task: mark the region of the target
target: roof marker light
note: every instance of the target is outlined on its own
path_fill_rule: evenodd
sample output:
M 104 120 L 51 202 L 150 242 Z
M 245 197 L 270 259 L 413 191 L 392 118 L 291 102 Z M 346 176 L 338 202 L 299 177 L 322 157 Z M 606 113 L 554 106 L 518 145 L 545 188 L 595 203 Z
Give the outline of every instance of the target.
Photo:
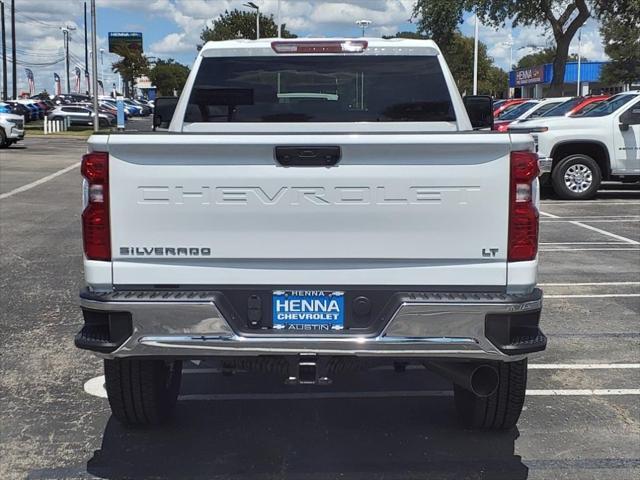
M 308 53 L 362 53 L 368 46 L 368 42 L 363 40 L 347 40 L 345 41 L 275 41 L 271 43 L 272 49 L 277 53 L 301 54 Z

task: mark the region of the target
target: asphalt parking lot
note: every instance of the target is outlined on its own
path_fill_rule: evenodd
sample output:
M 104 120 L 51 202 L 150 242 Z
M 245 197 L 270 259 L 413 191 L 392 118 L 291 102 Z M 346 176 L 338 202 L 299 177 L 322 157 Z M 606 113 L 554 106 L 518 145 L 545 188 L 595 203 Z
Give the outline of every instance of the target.
M 189 479 L 239 478 L 344 479 L 472 478 L 501 479 L 640 479 L 640 191 L 637 186 L 608 185 L 593 201 L 569 202 L 546 198 L 542 201 L 540 282 L 546 294 L 542 325 L 549 338 L 548 350 L 530 359 L 529 395 L 517 430 L 499 434 L 465 430 L 457 423 L 449 385 L 423 370 L 363 372 L 349 378 L 337 378 L 331 387 L 284 387 L 277 378 L 263 378 L 247 372 L 224 377 L 214 365 L 186 364 L 182 391 L 175 421 L 161 428 L 125 430 L 111 417 L 106 399 L 100 397 L 100 379 L 84 384 L 102 374 L 100 360 L 73 347 L 73 337 L 82 323 L 76 299 L 82 280 L 80 221 L 80 178 L 77 165 L 85 148 L 83 140 L 30 137 L 20 147 L 0 151 L 0 346 L 0 479 L 50 479 L 119 478 Z M 132 124 L 144 130 L 146 123 Z

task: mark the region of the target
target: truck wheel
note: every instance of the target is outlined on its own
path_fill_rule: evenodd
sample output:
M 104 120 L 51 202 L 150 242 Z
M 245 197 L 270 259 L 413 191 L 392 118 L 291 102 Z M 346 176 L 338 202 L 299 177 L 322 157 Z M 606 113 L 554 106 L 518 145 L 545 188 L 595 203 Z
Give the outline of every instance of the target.
M 0 128 L 0 148 L 6 148 L 10 146 L 10 143 L 7 141 L 6 136 L 6 135 L 3 129 Z
M 552 175 L 552 182 L 555 193 L 563 199 L 573 199 L 580 200 L 593 198 L 597 192 L 601 182 L 601 172 L 599 167 L 593 158 L 583 154 L 574 154 L 563 158 L 553 170 Z
M 497 367 L 499 374 L 499 383 L 495 392 L 487 397 L 480 397 L 465 389 L 454 385 L 454 397 L 456 408 L 464 424 L 469 427 L 496 430 L 508 430 L 515 426 L 521 413 L 525 399 L 527 376 L 527 359 L 516 362 L 500 362 Z
M 182 361 L 171 361 L 139 359 L 104 360 L 105 384 L 112 413 L 120 422 L 126 425 L 154 425 L 161 424 L 169 418 L 174 409 L 180 388 L 182 365 Z

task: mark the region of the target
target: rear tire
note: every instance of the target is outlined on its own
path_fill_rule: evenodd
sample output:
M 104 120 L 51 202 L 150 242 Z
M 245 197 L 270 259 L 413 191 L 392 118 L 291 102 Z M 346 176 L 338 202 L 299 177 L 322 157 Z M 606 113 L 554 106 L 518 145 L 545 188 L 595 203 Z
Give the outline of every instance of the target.
M 501 362 L 497 365 L 499 376 L 499 383 L 495 392 L 487 397 L 480 397 L 454 384 L 454 397 L 456 408 L 464 424 L 469 427 L 493 430 L 508 430 L 515 426 L 521 414 L 525 399 L 527 378 L 527 359 L 516 362 Z
M 584 200 L 593 198 L 596 194 L 600 185 L 602 176 L 600 168 L 594 159 L 584 154 L 575 154 L 567 156 L 563 159 L 553 168 L 552 175 L 552 182 L 555 193 L 563 199 L 572 200 Z
M 127 426 L 142 425 L 158 425 L 169 419 L 175 407 L 180 387 L 182 367 L 182 361 L 171 361 L 139 359 L 104 360 L 105 384 L 112 413 L 120 422 Z
M 7 141 L 6 135 L 3 129 L 0 128 L 0 148 L 7 148 L 10 146 L 10 142 Z

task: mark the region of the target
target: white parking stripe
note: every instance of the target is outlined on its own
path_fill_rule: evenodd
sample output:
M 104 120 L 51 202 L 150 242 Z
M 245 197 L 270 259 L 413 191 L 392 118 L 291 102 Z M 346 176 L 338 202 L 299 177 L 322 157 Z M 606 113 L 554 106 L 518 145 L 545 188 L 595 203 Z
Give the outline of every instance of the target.
M 597 396 L 620 395 L 640 395 L 640 389 L 551 389 L 547 390 L 541 389 L 533 389 L 525 391 L 528 396 Z
M 616 294 L 561 294 L 553 295 L 555 294 L 548 295 L 544 295 L 545 299 L 573 298 L 606 298 L 629 297 L 640 297 L 640 293 L 620 293 Z
M 540 242 L 539 245 L 552 246 L 559 245 L 557 246 L 568 245 L 574 245 L 578 246 L 585 245 L 626 245 L 626 242 L 591 242 L 587 241 L 585 242 Z
M 546 217 L 553 218 L 561 218 L 557 216 L 546 212 L 540 211 L 539 210 L 540 215 L 542 215 Z
M 626 247 L 614 248 L 608 248 L 604 247 L 600 248 L 595 247 L 593 248 L 541 248 L 540 251 L 543 252 L 562 252 L 585 251 L 640 251 L 640 248 L 635 248 L 631 247 L 627 248 Z
M 453 397 L 453 390 L 423 390 L 421 391 L 373 391 L 351 392 L 328 392 L 306 393 L 270 393 L 254 394 L 250 393 L 238 394 L 188 394 L 179 396 L 179 400 L 188 401 L 220 400 L 306 400 L 327 399 L 386 398 L 431 397 Z M 620 395 L 640 395 L 640 389 L 528 389 L 525 393 L 529 396 L 597 396 Z
M 599 363 L 585 364 L 542 364 L 530 363 L 527 369 L 549 370 L 581 370 L 604 369 L 640 369 L 640 363 L 621 363 L 603 364 Z
M 626 242 L 633 245 L 640 245 L 640 242 L 634 240 L 626 237 L 609 232 L 590 225 L 587 225 L 578 221 L 572 221 L 571 224 L 585 228 L 616 239 Z
M 640 282 L 629 281 L 627 282 L 594 282 L 572 283 L 541 283 L 537 286 L 546 287 L 552 287 L 575 286 L 613 286 L 636 285 L 640 285 Z
M 74 169 L 76 169 L 80 166 L 80 162 L 79 162 L 65 168 L 40 179 L 30 183 L 17 188 L 6 193 L 0 194 L 0 200 L 7 198 L 19 193 L 29 190 L 33 188 L 49 181 Z
M 621 223 L 636 222 L 640 222 L 640 218 L 634 218 L 605 219 L 597 219 L 593 220 L 589 219 L 582 221 L 587 221 L 590 223 Z M 570 223 L 576 220 L 561 219 L 556 220 L 541 220 L 540 223 Z
M 580 202 L 570 201 L 565 202 L 559 201 L 540 201 L 541 205 L 574 205 L 572 206 L 589 204 L 606 205 L 640 205 L 640 202 L 636 201 L 625 201 L 621 202 L 617 201 L 594 200 L 592 201 L 578 201 Z

